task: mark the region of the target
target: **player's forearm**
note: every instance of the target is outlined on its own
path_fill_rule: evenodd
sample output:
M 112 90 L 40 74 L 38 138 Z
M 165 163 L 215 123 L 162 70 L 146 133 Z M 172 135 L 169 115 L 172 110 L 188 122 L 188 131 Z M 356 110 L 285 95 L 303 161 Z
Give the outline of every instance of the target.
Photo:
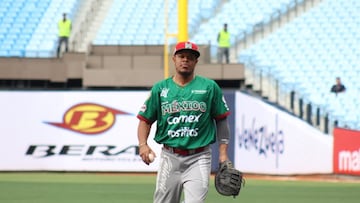
M 228 160 L 229 160 L 228 155 L 228 144 L 219 144 L 219 161 L 220 163 L 225 161 Z
M 142 145 L 147 143 L 147 141 L 150 131 L 151 127 L 152 126 L 144 121 L 140 121 L 138 127 L 138 137 L 139 145 Z
M 229 141 L 230 133 L 229 125 L 227 119 L 222 119 L 224 120 L 219 120 L 216 122 L 217 126 L 217 137 L 219 144 L 219 161 L 220 163 L 224 161 L 229 159 L 228 156 L 228 145 Z

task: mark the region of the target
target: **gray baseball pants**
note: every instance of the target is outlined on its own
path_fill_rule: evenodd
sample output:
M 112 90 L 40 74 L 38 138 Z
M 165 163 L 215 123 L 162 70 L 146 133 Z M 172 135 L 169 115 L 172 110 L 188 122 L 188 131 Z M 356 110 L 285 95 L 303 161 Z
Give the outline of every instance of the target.
M 154 203 L 179 203 L 182 196 L 182 192 L 184 192 L 184 203 L 203 203 L 205 200 L 208 192 L 211 167 L 211 149 L 209 148 L 202 152 L 193 155 L 183 156 L 173 153 L 163 148 L 161 152 L 159 170 L 157 176 L 156 188 L 154 195 Z

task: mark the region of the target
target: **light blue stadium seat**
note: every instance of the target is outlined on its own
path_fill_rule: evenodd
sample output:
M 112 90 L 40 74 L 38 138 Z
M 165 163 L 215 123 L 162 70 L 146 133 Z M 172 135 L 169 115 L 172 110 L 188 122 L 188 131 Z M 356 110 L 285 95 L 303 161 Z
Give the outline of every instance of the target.
M 9 57 L 9 53 L 8 49 L 6 49 L 0 48 L 0 57 Z
M 24 49 L 11 49 L 10 51 L 9 49 L 8 56 L 9 57 L 24 57 Z
M 37 51 L 38 53 L 37 52 L 38 57 L 43 58 L 51 58 L 56 56 L 56 51 L 57 46 L 55 41 L 45 41 L 40 44 Z

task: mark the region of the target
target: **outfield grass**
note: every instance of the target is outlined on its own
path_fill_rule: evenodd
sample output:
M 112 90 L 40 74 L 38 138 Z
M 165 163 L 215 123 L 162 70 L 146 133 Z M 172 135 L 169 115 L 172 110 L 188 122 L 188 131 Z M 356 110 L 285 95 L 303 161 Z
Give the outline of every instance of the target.
M 0 203 L 116 203 L 151 203 L 155 180 L 155 175 L 132 175 L 81 173 L 0 173 Z M 247 179 L 245 187 L 241 191 L 240 196 L 236 198 L 220 196 L 214 188 L 212 179 L 209 194 L 206 203 L 212 203 L 227 202 L 260 203 L 354 203 L 360 201 L 360 183 L 346 183 L 295 181 L 285 181 L 265 180 Z

